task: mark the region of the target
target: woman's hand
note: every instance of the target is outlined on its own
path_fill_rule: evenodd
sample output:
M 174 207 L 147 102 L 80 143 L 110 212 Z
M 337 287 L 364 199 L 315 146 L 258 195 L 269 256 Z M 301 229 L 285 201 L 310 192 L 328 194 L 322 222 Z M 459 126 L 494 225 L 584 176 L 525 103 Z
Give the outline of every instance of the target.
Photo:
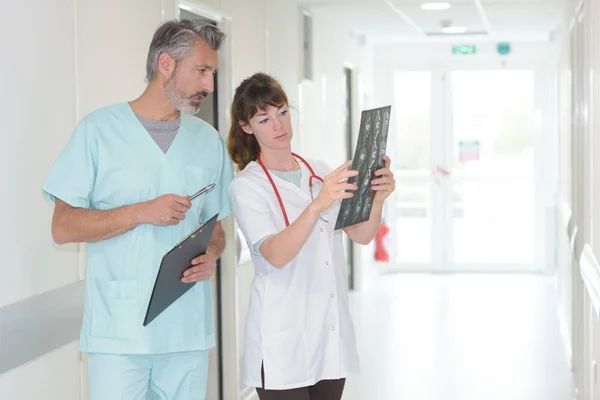
M 386 198 L 395 190 L 395 180 L 393 174 L 390 169 L 391 161 L 389 157 L 386 154 L 384 157 L 384 168 L 375 171 L 375 175 L 379 177 L 371 181 L 372 188 L 375 192 L 374 203 L 383 203 Z
M 340 166 L 325 177 L 322 188 L 318 195 L 310 205 L 315 208 L 320 213 L 326 210 L 337 200 L 353 197 L 354 194 L 350 192 L 344 192 L 344 190 L 357 190 L 357 185 L 348 183 L 347 178 L 358 175 L 358 171 L 354 170 L 347 170 L 351 165 L 353 161 L 348 161 Z

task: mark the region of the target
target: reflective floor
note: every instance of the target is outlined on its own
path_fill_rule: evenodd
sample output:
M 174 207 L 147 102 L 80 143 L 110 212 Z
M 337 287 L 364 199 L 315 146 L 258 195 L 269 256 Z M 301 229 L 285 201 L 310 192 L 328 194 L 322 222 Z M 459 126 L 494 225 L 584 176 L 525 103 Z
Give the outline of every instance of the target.
M 573 398 L 570 378 L 558 325 L 556 292 L 553 277 L 532 275 L 438 275 L 397 274 L 385 276 L 367 292 L 351 294 L 351 303 L 361 360 L 362 373 L 348 380 L 343 400 L 569 400 Z

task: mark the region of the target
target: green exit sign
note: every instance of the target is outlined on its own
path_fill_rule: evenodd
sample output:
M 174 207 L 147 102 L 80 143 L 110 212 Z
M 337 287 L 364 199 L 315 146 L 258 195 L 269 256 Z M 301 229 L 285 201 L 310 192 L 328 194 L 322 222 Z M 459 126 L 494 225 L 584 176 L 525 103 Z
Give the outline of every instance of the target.
M 472 54 L 476 54 L 477 50 L 475 45 L 454 45 L 456 46 L 452 46 L 452 54 L 458 54 L 463 55 Z
M 511 44 L 509 43 L 503 42 L 497 44 L 497 52 L 501 55 L 508 55 L 511 51 Z

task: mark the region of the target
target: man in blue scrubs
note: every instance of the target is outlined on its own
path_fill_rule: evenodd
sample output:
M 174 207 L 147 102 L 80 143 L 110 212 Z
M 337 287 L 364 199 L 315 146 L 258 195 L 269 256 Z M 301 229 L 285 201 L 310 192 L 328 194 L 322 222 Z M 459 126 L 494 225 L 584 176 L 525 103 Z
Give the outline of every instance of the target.
M 90 400 L 144 400 L 150 389 L 162 399 L 174 400 L 205 399 L 208 365 L 208 351 L 215 345 L 210 278 L 225 247 L 224 231 L 218 222 L 207 253 L 196 258 L 182 278 L 184 282 L 197 284 L 145 328 L 142 323 L 162 256 L 189 233 L 216 214 L 222 219 L 231 212 L 227 192 L 233 173 L 229 157 L 219 133 L 207 123 L 195 117 L 203 98 L 213 91 L 218 59 L 217 52 L 225 35 L 214 26 L 185 20 L 167 22 L 156 31 L 150 46 L 146 67 L 148 86 L 141 96 L 133 101 L 105 107 L 83 117 L 42 187 L 47 196 L 56 202 L 51 231 L 57 244 L 88 242 L 83 325 L 80 340 L 80 350 L 88 354 Z M 211 183 L 217 184 L 213 189 L 191 201 L 189 196 Z

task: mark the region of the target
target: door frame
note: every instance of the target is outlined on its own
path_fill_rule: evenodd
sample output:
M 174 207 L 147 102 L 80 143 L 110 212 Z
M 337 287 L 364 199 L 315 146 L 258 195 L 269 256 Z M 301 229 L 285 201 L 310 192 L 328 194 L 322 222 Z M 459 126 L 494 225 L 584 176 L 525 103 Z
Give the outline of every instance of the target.
M 212 295 L 213 300 L 215 345 L 217 366 L 216 367 L 216 382 L 217 400 L 223 400 L 224 385 L 223 348 L 223 341 L 222 302 L 223 298 L 222 283 L 222 260 L 218 258 L 214 279 L 211 286 L 214 292 Z M 219 133 L 221 124 L 220 116 L 221 114 L 221 109 L 219 105 L 220 86 L 220 71 L 216 76 L 214 90 L 210 99 L 212 102 L 212 120 L 213 126 Z M 208 15 L 209 13 L 193 9 L 180 4 L 178 8 L 177 19 L 180 19 L 183 12 L 190 15 L 190 19 L 205 21 L 207 23 L 219 25 L 216 19 Z M 210 364 L 208 376 L 210 385 L 212 367 Z
M 221 394 L 222 400 L 244 400 L 254 398 L 249 391 L 240 389 L 243 378 L 240 373 L 240 362 L 239 358 L 241 342 L 238 326 L 238 273 L 239 269 L 237 244 L 239 240 L 236 230 L 235 221 L 231 215 L 221 220 L 225 235 L 227 245 L 220 259 L 221 308 L 220 312 L 221 330 Z M 219 72 L 217 78 L 217 85 L 219 89 L 217 96 L 218 112 L 218 124 L 221 136 L 225 141 L 228 133 L 223 129 L 229 126 L 229 108 L 232 103 L 234 90 L 233 71 L 233 43 L 235 39 L 232 30 L 233 18 L 220 10 L 190 1 L 179 0 L 176 6 L 176 18 L 179 18 L 179 10 L 183 9 L 198 16 L 215 21 L 220 30 L 225 33 L 226 38 L 219 52 Z
M 433 59 L 390 63 L 381 69 L 381 81 L 387 81 L 389 89 L 379 91 L 390 103 L 394 104 L 393 82 L 395 71 L 431 71 L 431 148 L 430 167 L 434 169 L 438 166 L 447 169 L 448 161 L 452 160 L 451 131 L 452 127 L 450 73 L 454 71 L 516 69 L 532 70 L 535 74 L 534 89 L 534 170 L 535 182 L 534 197 L 536 214 L 535 219 L 535 261 L 531 264 L 486 263 L 484 268 L 479 264 L 447 264 L 443 262 L 444 254 L 435 249 L 441 249 L 451 233 L 451 223 L 444 223 L 445 229 L 440 230 L 434 221 L 441 221 L 444 215 L 450 217 L 447 210 L 441 214 L 442 207 L 452 207 L 451 201 L 443 201 L 442 188 L 435 184 L 435 177 L 423 178 L 431 182 L 430 196 L 432 214 L 431 223 L 431 263 L 398 264 L 393 249 L 391 260 L 387 265 L 387 272 L 459 273 L 465 272 L 498 273 L 552 273 L 556 267 L 556 258 L 553 249 L 557 240 L 556 235 L 558 223 L 558 207 L 555 203 L 559 189 L 558 126 L 554 123 L 556 118 L 541 118 L 552 115 L 556 100 L 554 64 L 545 59 L 530 60 L 524 59 L 511 60 L 510 65 L 507 67 L 494 58 L 455 58 L 453 59 Z M 392 243 L 396 243 L 395 230 L 392 223 Z M 393 214 L 386 210 L 386 215 L 391 222 Z M 390 200 L 397 206 L 396 196 L 391 196 Z M 402 175 L 407 172 L 397 171 L 397 178 Z
M 353 120 L 355 99 L 356 95 L 355 90 L 355 76 L 356 72 L 355 67 L 348 63 L 344 63 L 343 67 L 344 73 L 344 82 L 346 97 L 345 107 L 346 111 L 345 129 L 346 151 L 346 159 L 350 161 L 353 157 L 355 149 L 354 130 L 354 118 Z M 347 246 L 346 251 L 346 260 L 348 267 L 348 287 L 351 292 L 355 289 L 355 282 L 354 271 L 355 267 L 354 258 L 354 243 L 344 232 L 345 245 Z

